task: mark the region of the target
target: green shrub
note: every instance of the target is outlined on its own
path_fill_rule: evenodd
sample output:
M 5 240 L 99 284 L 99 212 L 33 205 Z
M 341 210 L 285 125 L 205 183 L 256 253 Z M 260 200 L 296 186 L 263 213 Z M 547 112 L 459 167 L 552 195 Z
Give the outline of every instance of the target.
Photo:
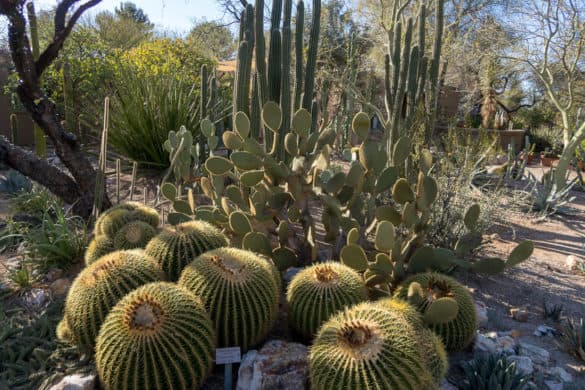
M 22 191 L 10 200 L 11 210 L 14 214 L 26 214 L 39 217 L 49 212 L 54 212 L 58 209 L 62 209 L 63 205 L 61 200 L 60 200 L 47 189 L 39 185 L 33 185 L 32 190 L 30 191 Z

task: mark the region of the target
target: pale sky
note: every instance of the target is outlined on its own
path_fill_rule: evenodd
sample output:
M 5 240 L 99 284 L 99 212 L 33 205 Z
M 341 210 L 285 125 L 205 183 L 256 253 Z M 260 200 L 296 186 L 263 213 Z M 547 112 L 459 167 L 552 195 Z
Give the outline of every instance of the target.
M 150 19 L 158 28 L 183 33 L 187 32 L 193 24 L 193 19 L 201 19 L 214 20 L 219 19 L 223 16 L 223 12 L 219 8 L 214 0 L 132 0 L 136 5 L 143 9 Z M 96 13 L 96 11 L 107 10 L 113 11 L 119 5 L 122 0 L 103 0 L 89 12 Z M 34 0 L 37 9 L 47 7 L 51 7 L 57 4 L 58 0 Z

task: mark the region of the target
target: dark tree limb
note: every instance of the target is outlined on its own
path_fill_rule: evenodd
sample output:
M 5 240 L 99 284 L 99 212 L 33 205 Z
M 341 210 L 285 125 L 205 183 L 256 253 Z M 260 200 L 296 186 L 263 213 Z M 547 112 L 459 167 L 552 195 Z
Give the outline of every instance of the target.
M 26 163 L 20 164 L 15 160 L 7 161 L 13 167 L 42 184 L 46 183 L 47 188 L 67 202 L 75 204 L 77 213 L 86 218 L 91 215 L 95 190 L 96 172 L 87 157 L 83 152 L 75 135 L 66 131 L 62 125 L 55 104 L 43 94 L 39 81 L 40 74 L 57 58 L 58 54 L 75 23 L 86 10 L 99 3 L 102 0 L 91 0 L 84 3 L 75 10 L 67 22 L 66 15 L 71 12 L 71 8 L 81 0 L 63 0 L 58 4 L 55 19 L 55 33 L 52 41 L 35 62 L 26 31 L 26 22 L 23 9 L 25 0 L 0 0 L 0 13 L 8 18 L 9 26 L 9 45 L 14 65 L 21 81 L 17 89 L 18 96 L 34 120 L 53 143 L 56 154 L 69 171 L 71 176 L 61 171 L 60 176 L 55 172 L 60 170 L 45 161 L 44 166 L 37 157 L 35 162 L 29 157 Z M 0 154 L 0 160 L 6 159 L 23 151 L 13 146 L 9 148 L 4 140 L 3 145 L 4 153 Z M 44 173 L 30 171 L 32 167 L 47 169 L 52 179 L 45 179 L 44 183 L 36 179 Z M 62 191 L 65 177 L 70 179 L 68 191 Z M 105 196 L 101 208 L 106 208 L 111 204 Z

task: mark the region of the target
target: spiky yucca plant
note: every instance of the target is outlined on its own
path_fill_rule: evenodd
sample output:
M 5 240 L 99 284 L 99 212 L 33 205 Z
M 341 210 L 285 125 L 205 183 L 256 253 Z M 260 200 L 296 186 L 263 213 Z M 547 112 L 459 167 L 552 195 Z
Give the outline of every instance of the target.
M 179 277 L 183 268 L 203 253 L 207 251 L 228 245 L 228 240 L 215 226 L 203 221 L 190 221 L 171 227 L 166 228 L 149 242 L 145 249 L 146 253 L 157 260 L 170 281 L 176 281 Z
M 155 228 L 159 225 L 160 221 L 158 213 L 156 210 L 138 202 L 125 202 L 111 208 L 106 211 L 97 219 L 94 230 L 96 236 L 104 235 L 113 238 L 118 231 L 120 229 L 129 222 L 136 221 L 142 221 L 150 225 Z
M 165 279 L 165 277 L 156 261 L 141 250 L 129 250 L 127 251 L 116 251 L 102 257 L 84 269 L 74 280 L 66 298 L 65 307 L 65 317 L 70 329 L 73 343 L 85 349 L 92 350 L 95 344 L 95 339 L 102 323 L 111 308 L 125 295 L 134 289 L 144 284 Z
M 101 257 L 109 253 L 114 251 L 114 244 L 112 240 L 106 236 L 95 236 L 91 241 L 88 246 L 85 252 L 84 259 L 86 265 L 90 265 Z
M 385 309 L 374 303 L 362 303 L 335 315 L 321 326 L 310 351 L 310 373 L 312 388 L 316 390 L 345 389 L 356 389 L 365 390 L 376 389 L 399 390 L 410 390 L 432 388 L 434 381 L 425 366 L 419 350 L 418 335 L 402 315 Z
M 418 309 L 426 318 L 432 305 L 439 301 L 448 298 L 455 301 L 457 306 L 456 313 L 453 319 L 442 323 L 428 323 L 429 327 L 441 337 L 445 346 L 448 351 L 456 351 L 461 350 L 468 346 L 474 338 L 477 324 L 474 301 L 468 289 L 453 278 L 439 273 L 423 273 L 414 275 L 404 281 L 395 292 L 395 296 L 402 299 L 410 299 L 409 294 L 412 286 L 416 285 L 422 295 L 415 303 Z M 433 316 L 440 317 L 442 313 L 438 312 Z
M 106 389 L 126 389 L 130 390 L 151 389 L 161 390 L 172 389 L 192 389 L 199 388 L 210 371 L 213 363 L 213 354 L 215 346 L 215 337 L 212 323 L 200 299 L 185 289 L 166 282 L 146 284 L 126 295 L 112 310 L 105 320 L 97 338 L 96 349 L 96 364 L 100 379 Z
M 184 269 L 178 283 L 202 298 L 215 326 L 219 347 L 227 347 L 240 346 L 244 352 L 250 347 L 260 342 L 272 327 L 276 319 L 280 292 L 274 265 L 267 260 L 249 251 L 233 248 L 220 248 L 202 254 Z
M 118 230 L 113 240 L 115 248 L 120 250 L 127 249 L 144 248 L 148 243 L 156 234 L 156 229 L 146 222 L 140 221 L 134 221 L 129 223 L 128 223 Z
M 311 339 L 322 324 L 338 311 L 368 299 L 367 289 L 360 275 L 352 269 L 338 262 L 327 262 L 307 267 L 296 275 L 289 284 L 287 292 L 287 300 L 289 308 L 289 318 L 291 326 L 305 339 Z

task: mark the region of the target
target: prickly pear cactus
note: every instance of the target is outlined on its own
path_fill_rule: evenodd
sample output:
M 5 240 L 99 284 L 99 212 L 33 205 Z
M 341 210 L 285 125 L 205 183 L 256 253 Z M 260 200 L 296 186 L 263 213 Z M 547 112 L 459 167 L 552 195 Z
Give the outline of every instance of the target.
M 114 251 L 114 244 L 112 240 L 106 236 L 95 236 L 91 241 L 88 246 L 85 253 L 84 258 L 86 266 L 91 264 L 101 257 L 109 253 Z
M 156 234 L 156 229 L 146 222 L 140 221 L 134 221 L 129 223 L 128 223 L 118 230 L 113 240 L 115 248 L 120 250 L 129 249 L 144 248 L 147 244 Z
M 249 251 L 233 248 L 219 248 L 202 254 L 184 269 L 178 283 L 200 297 L 203 301 L 215 326 L 217 337 L 218 347 L 227 347 L 240 346 L 244 351 L 261 341 L 272 327 L 276 319 L 280 293 L 279 288 L 280 282 L 276 280 L 278 273 L 273 264 Z
M 193 261 L 204 252 L 217 248 L 225 246 L 229 244 L 225 236 L 215 227 L 207 222 L 199 221 L 192 221 L 179 224 L 173 227 L 166 228 L 158 235 L 151 240 L 146 247 L 145 252 L 157 260 L 170 281 L 176 281 L 179 277 L 184 267 Z
M 418 343 L 420 338 L 413 328 L 401 314 L 383 308 L 374 303 L 362 303 L 335 315 L 321 326 L 310 350 L 310 373 L 312 388 L 316 390 L 343 389 L 365 389 L 409 390 L 431 388 L 434 382 L 430 373 L 424 365 Z
M 215 345 L 213 325 L 200 299 L 186 290 L 171 283 L 159 282 L 145 285 L 126 295 L 112 310 L 105 320 L 99 333 L 96 345 L 96 364 L 100 379 L 106 389 L 190 389 L 199 388 L 211 370 Z
M 102 257 L 84 269 L 73 282 L 66 299 L 64 312 L 66 321 L 69 326 L 73 343 L 85 349 L 92 350 L 100 327 L 110 309 L 127 293 L 144 284 L 165 279 L 164 275 L 156 261 L 141 250 L 131 250 L 127 251 L 116 251 Z
M 290 283 L 287 292 L 287 300 L 289 307 L 289 321 L 294 330 L 308 341 L 313 337 L 323 322 L 327 321 L 332 315 L 343 309 L 368 299 L 367 290 L 360 275 L 352 269 L 337 262 L 328 262 L 314 265 L 306 268 L 297 274 Z
M 395 292 L 396 297 L 410 301 L 422 314 L 424 320 L 435 333 L 439 335 L 448 351 L 457 351 L 466 348 L 474 338 L 477 326 L 476 316 L 473 298 L 467 288 L 449 276 L 437 273 L 423 273 L 412 276 L 404 281 Z

